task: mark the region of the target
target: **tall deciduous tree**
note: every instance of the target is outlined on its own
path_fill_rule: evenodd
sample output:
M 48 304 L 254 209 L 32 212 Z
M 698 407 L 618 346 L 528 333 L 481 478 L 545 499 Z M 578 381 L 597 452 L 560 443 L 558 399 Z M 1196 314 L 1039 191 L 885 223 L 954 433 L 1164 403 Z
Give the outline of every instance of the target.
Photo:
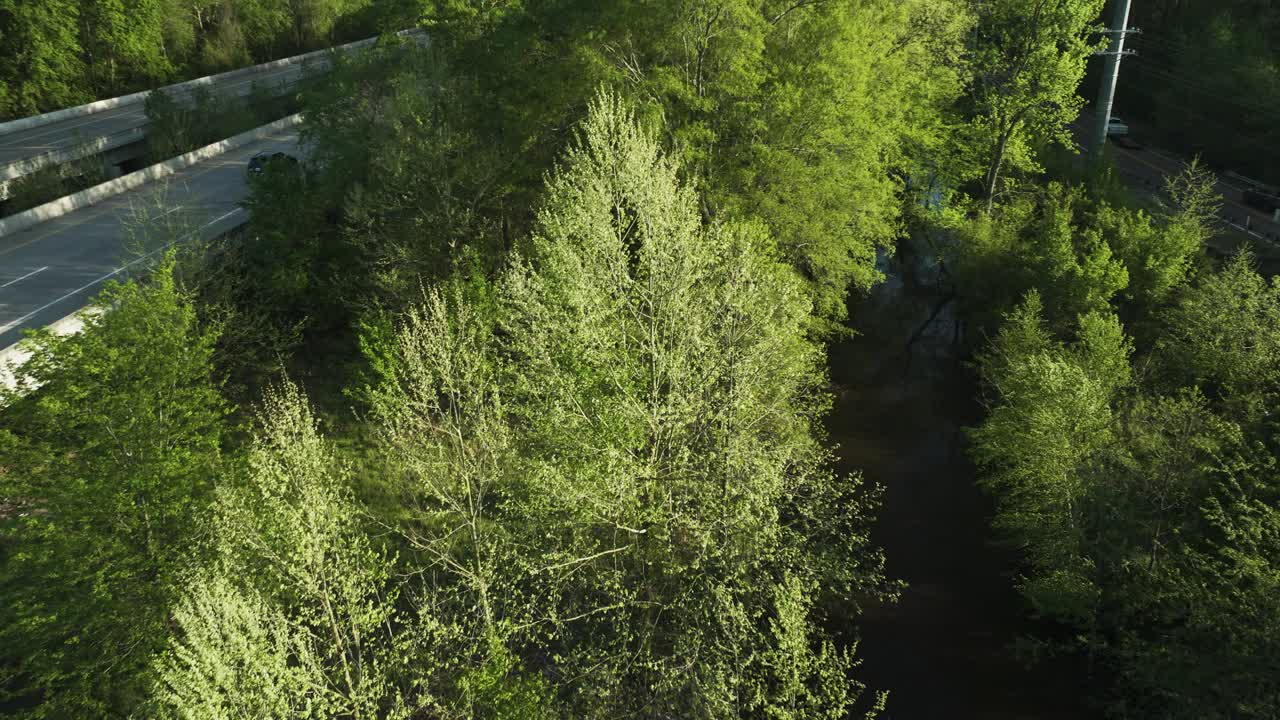
M 775 259 L 770 239 L 759 225 L 703 225 L 695 193 L 619 99 L 605 94 L 594 102 L 580 137 L 549 184 L 528 259 L 506 278 L 499 299 L 513 364 L 516 403 L 534 458 L 536 485 L 530 496 L 530 525 L 552 534 L 547 561 L 572 574 L 552 598 L 565 667 L 595 678 L 591 692 L 576 691 L 572 707 L 592 715 L 648 706 L 675 715 L 752 715 L 793 712 L 839 713 L 857 692 L 846 677 L 851 657 L 834 649 L 815 627 L 812 600 L 824 583 L 842 595 L 853 588 L 880 589 L 881 557 L 867 542 L 856 478 L 836 479 L 822 466 L 827 457 L 814 436 L 821 375 L 817 347 L 804 339 L 811 304 L 793 272 Z
M 1204 245 L 1212 236 L 1221 199 L 1214 189 L 1214 176 L 1199 161 L 1194 161 L 1181 173 L 1166 180 L 1166 191 L 1172 201 L 1154 217 L 1141 210 L 1111 207 L 1104 204 L 1099 208 L 1093 221 L 1128 271 L 1129 285 L 1124 294 L 1137 310 L 1151 312 L 1161 310 L 1175 295 L 1175 291 L 1190 279 L 1197 258 L 1202 257 Z
M 1276 560 L 1280 556 L 1274 424 L 1270 417 L 1279 385 L 1280 293 L 1253 271 L 1243 255 L 1218 272 L 1205 272 L 1188 286 L 1175 287 L 1172 307 L 1157 315 L 1152 361 L 1138 365 L 1156 372 L 1130 372 L 1128 343 L 1112 317 L 1083 315 L 1075 344 L 1065 346 L 1052 338 L 1038 318 L 1036 295 L 1010 315 L 980 365 L 994 404 L 988 419 L 973 433 L 975 457 L 986 474 L 982 483 L 997 497 L 996 526 L 1025 553 L 1027 571 L 1020 588 L 1038 612 L 1075 630 L 1071 644 L 1116 682 L 1103 694 L 1113 716 L 1131 718 L 1265 718 L 1280 710 L 1280 685 L 1276 684 L 1280 626 L 1275 620 Z
M 1112 399 L 1131 380 L 1128 359 L 1132 349 L 1114 316 L 1099 314 L 1081 315 L 1077 342 L 1069 348 L 1060 344 L 1043 328 L 1039 295 L 1032 292 L 1017 309 L 1008 315 L 990 350 L 979 360 L 993 407 L 988 418 L 973 434 L 975 460 L 986 473 L 982 483 L 997 496 L 996 527 L 1026 552 L 1030 569 L 1021 583 L 1021 590 L 1040 614 L 1089 626 L 1096 611 L 1097 594 L 1096 560 L 1090 556 L 1087 540 L 1089 502 L 1097 476 L 1090 471 L 1100 449 L 1112 440 Z
M 416 622 L 397 613 L 399 584 L 391 580 L 391 558 L 376 548 L 365 533 L 350 489 L 350 471 L 322 436 L 299 388 L 288 383 L 267 393 L 243 484 L 232 480 L 221 486 L 213 526 L 213 559 L 193 572 L 193 581 L 175 605 L 176 634 L 170 651 L 158 661 L 157 708 L 167 716 L 208 719 L 234 717 L 404 718 L 413 711 L 440 710 L 426 685 L 446 655 L 416 654 L 415 643 L 442 629 L 427 616 Z
M 1206 464 L 1210 481 L 1207 488 L 1194 494 L 1199 505 L 1188 512 L 1178 536 L 1166 536 L 1157 565 L 1153 554 L 1147 576 L 1125 589 L 1130 622 L 1116 644 L 1129 694 L 1116 701 L 1116 715 L 1184 720 L 1196 718 L 1262 720 L 1280 712 L 1280 557 L 1280 485 L 1276 481 L 1278 465 L 1273 455 L 1228 444 L 1224 459 Z M 1232 433 L 1219 431 L 1211 437 L 1230 439 Z
M 343 208 L 342 241 L 353 249 L 362 274 L 348 273 L 340 293 L 357 306 L 372 302 L 385 307 L 402 307 L 421 285 L 445 278 L 469 249 L 494 266 L 513 241 L 507 204 L 509 159 L 502 156 L 489 137 L 477 128 L 473 82 L 468 79 L 465 68 L 450 67 L 442 53 L 413 46 L 389 44 L 339 63 L 324 86 L 307 96 L 309 123 L 305 133 L 323 170 L 309 197 Z M 271 226 L 270 215 L 263 212 L 260 226 Z M 289 223 L 281 223 L 280 230 L 290 235 Z
M 1263 279 L 1252 266 L 1252 256 L 1244 253 L 1234 257 L 1221 272 L 1207 274 L 1185 292 L 1165 318 L 1166 331 L 1158 343 L 1159 364 L 1174 377 L 1173 383 L 1201 387 L 1208 396 L 1218 402 L 1233 420 L 1247 426 L 1267 421 L 1280 391 L 1280 281 Z
M 138 83 L 148 86 L 156 85 L 174 71 L 173 60 L 168 56 L 164 45 L 165 5 L 159 0 L 88 0 L 82 3 L 79 18 L 80 43 L 83 48 L 87 83 L 95 97 L 110 97 L 118 88 Z
M 817 435 L 818 410 L 823 406 L 819 348 L 805 337 L 810 303 L 800 278 L 779 258 L 761 225 L 703 224 L 694 190 L 619 98 L 606 94 L 594 101 L 577 141 L 550 180 L 528 250 L 490 291 L 484 283 L 457 285 L 417 310 L 375 365 L 386 379 L 377 401 L 417 498 L 411 536 L 431 566 L 474 598 L 467 623 L 499 641 L 554 690 L 560 712 L 574 716 L 612 716 L 641 709 L 663 716 L 780 717 L 838 716 L 862 688 L 848 676 L 853 659 L 819 630 L 817 604 L 845 602 L 852 593 L 888 593 L 879 552 L 866 539 L 871 493 L 854 477 L 835 477 Z M 527 698 L 538 683 L 516 683 Z
M 510 425 L 506 398 L 510 391 L 495 340 L 492 289 L 486 282 L 456 278 L 443 287 L 428 291 L 424 301 L 409 308 L 394 336 L 365 335 L 365 348 L 379 380 L 370 390 L 373 407 L 399 483 L 395 487 L 406 501 L 400 527 L 411 551 L 407 564 L 432 570 L 434 591 L 419 598 L 470 641 L 453 651 L 459 663 L 458 685 L 462 702 L 481 715 L 517 718 L 550 717 L 548 668 L 541 668 L 532 660 L 546 655 L 535 643 L 556 637 L 547 627 L 546 592 L 532 593 L 530 586 L 557 586 L 551 571 L 539 578 L 539 552 L 547 540 L 544 528 L 530 522 L 525 505 L 537 490 L 517 449 L 517 430 Z M 515 651 L 531 646 L 527 660 Z
M 11 116 L 32 114 L 76 103 L 87 97 L 87 89 L 83 83 L 83 64 L 77 29 L 79 23 L 80 3 L 70 0 L 51 0 L 47 2 L 27 2 L 23 0 L 3 0 L 0 4 L 0 55 L 6 59 L 0 65 L 0 116 Z
M 1084 104 L 1077 91 L 1091 53 L 1101 45 L 1089 38 L 1103 5 L 1103 0 L 994 0 L 974 3 L 977 20 L 970 48 L 973 76 L 971 96 L 973 118 L 972 141 L 986 167 L 981 186 L 989 210 L 1001 191 L 1003 179 L 1012 171 L 1034 171 L 1040 168 L 1034 154 L 1036 147 L 1050 142 L 1072 146 L 1068 124 L 1075 120 Z
M 1112 227 L 1100 223 L 1088 204 L 1082 188 L 1050 183 L 1046 189 L 1026 193 L 998 208 L 994 214 L 981 213 L 961 223 L 948 256 L 966 313 L 981 328 L 995 330 L 994 316 L 1011 309 L 1028 291 L 1035 289 L 1041 299 L 1041 312 L 1053 331 L 1062 338 L 1070 335 L 1080 314 L 1108 311 L 1115 296 L 1128 285 L 1128 270 L 1111 248 L 1115 238 L 1107 233 Z M 1136 249 L 1126 257 L 1137 256 Z
M 30 712 L 33 717 L 125 716 L 147 689 L 150 659 L 162 646 L 168 607 L 175 597 L 181 571 L 193 551 L 219 462 L 224 411 L 209 360 L 218 331 L 198 324 L 194 307 L 175 284 L 168 261 L 147 284 L 133 282 L 108 289 L 97 302 L 101 310 L 78 336 L 60 337 L 44 330 L 31 339 L 35 352 L 15 393 L 2 397 L 8 406 L 0 418 L 0 495 L 19 504 L 21 512 L 5 520 L 0 639 L 5 663 L 15 672 L 4 684 L 12 694 L 39 701 Z

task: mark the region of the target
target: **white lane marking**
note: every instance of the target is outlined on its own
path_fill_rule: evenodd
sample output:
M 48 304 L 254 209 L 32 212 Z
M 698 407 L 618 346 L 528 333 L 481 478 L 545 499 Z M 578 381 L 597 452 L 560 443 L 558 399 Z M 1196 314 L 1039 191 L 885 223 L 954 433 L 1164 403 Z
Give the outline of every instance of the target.
M 0 288 L 4 288 L 8 287 L 47 269 L 49 269 L 47 265 L 20 277 L 10 281 L 0 286 Z
M 183 205 L 179 204 L 174 207 L 164 212 L 154 216 L 142 219 L 145 222 L 151 222 L 159 219 L 179 210 L 183 209 Z
M 0 327 L 0 335 L 5 333 L 39 313 L 97 284 L 109 279 L 132 266 L 166 249 L 176 243 L 187 239 L 201 230 L 217 223 L 238 212 L 243 212 L 242 208 L 236 208 L 203 225 L 199 228 L 184 236 L 171 241 L 163 246 L 116 269 L 111 272 L 36 309 L 23 316 Z

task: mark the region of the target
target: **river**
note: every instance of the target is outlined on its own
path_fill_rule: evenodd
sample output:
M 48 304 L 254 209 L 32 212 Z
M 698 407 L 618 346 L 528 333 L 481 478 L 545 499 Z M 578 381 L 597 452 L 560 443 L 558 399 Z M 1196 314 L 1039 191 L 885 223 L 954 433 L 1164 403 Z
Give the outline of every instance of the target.
M 830 374 L 838 399 L 827 424 L 843 470 L 860 469 L 867 479 L 886 488 L 873 537 L 886 549 L 888 573 L 909 583 L 898 603 L 868 606 L 858 623 L 861 633 L 859 678 L 873 689 L 889 689 L 887 720 L 1014 719 L 1074 720 L 1094 717 L 1080 703 L 1079 673 L 1067 666 L 1026 668 L 1011 649 L 1016 638 L 1030 630 L 1022 602 L 1012 588 L 1013 556 L 990 543 L 991 502 L 975 485 L 975 470 L 966 455 L 962 428 L 980 421 L 973 374 L 956 355 L 954 303 L 946 305 L 907 350 L 907 342 L 939 305 L 941 297 L 927 278 L 929 267 L 906 274 L 885 256 L 879 262 L 888 279 L 849 309 L 858 336 L 831 348 Z

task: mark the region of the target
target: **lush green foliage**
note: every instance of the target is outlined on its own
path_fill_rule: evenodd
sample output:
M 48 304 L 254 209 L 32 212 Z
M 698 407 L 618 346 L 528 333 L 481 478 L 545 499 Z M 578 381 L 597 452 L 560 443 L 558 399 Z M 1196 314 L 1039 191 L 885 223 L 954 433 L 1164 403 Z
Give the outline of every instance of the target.
M 1016 584 L 1042 631 L 1025 647 L 1080 655 L 1106 711 L 1123 718 L 1274 718 L 1280 710 L 1280 490 L 1275 409 L 1280 393 L 1280 283 L 1261 278 L 1243 255 L 1216 269 L 1204 255 L 1218 209 L 1212 178 L 1198 164 L 1168 182 L 1162 205 L 1135 202 L 1114 178 L 1041 178 L 1051 146 L 1067 144 L 1099 0 L 599 1 L 125 0 L 33 6 L 0 0 L 0 47 L 11 51 L 0 106 L 14 112 L 210 67 L 224 67 L 422 18 L 433 35 L 430 49 L 393 41 L 347 58 L 303 93 L 305 162 L 255 178 L 246 205 L 254 218 L 239 242 L 214 244 L 175 273 L 113 289 L 85 334 L 64 340 L 42 333 L 28 382 L 0 413 L 3 687 L 14 707 L 33 716 L 546 718 L 571 717 L 838 718 L 886 706 L 856 673 L 859 604 L 897 596 L 870 530 L 880 491 L 857 474 L 839 474 L 821 426 L 831 401 L 822 340 L 842 330 L 848 293 L 870 289 L 904 236 L 905 282 L 935 280 L 933 318 L 955 299 L 956 337 L 968 336 L 987 414 L 969 436 L 981 484 L 995 500 L 995 529 L 1021 560 Z M 158 153 L 196 143 L 193 127 L 234 113 L 208 100 L 186 111 L 158 94 L 151 103 Z M 224 396 L 260 407 L 250 431 L 228 424 Z
M 35 112 L 41 109 L 71 105 L 83 99 L 84 91 L 77 80 L 84 77 L 85 70 L 76 32 L 79 22 L 80 4 L 74 0 L 58 0 L 35 3 L 18 0 L 6 0 L 0 7 L 0 47 L 6 62 L 0 68 L 0 115 L 15 115 Z
M 123 284 L 104 292 L 98 307 L 111 310 L 94 316 L 83 334 L 60 338 L 44 330 L 30 341 L 35 353 L 14 393 L 5 393 L 6 410 L 0 430 L 0 496 L 16 502 L 0 528 L 4 551 L 0 633 L 5 691 L 41 703 L 31 713 L 37 717 L 125 715 L 146 693 L 149 658 L 163 646 L 168 609 L 201 529 L 219 460 L 224 408 L 209 363 L 217 329 L 198 326 L 192 304 L 174 284 L 171 262 L 164 264 L 149 285 Z
M 201 551 L 179 567 L 183 591 L 166 590 L 174 629 L 167 653 L 145 652 L 156 679 L 145 713 L 179 717 L 310 714 L 319 717 L 605 717 L 647 708 L 662 716 L 841 718 L 860 694 L 852 648 L 838 647 L 822 626 L 829 612 L 857 613 L 855 599 L 893 596 L 880 553 L 867 536 L 876 493 L 857 477 L 833 474 L 818 423 L 826 406 L 820 348 L 808 336 L 812 307 L 803 283 L 758 222 L 704 222 L 695 189 L 618 96 L 605 93 L 595 100 L 575 142 L 550 178 L 526 249 L 491 280 L 477 270 L 449 273 L 391 324 L 365 325 L 370 384 L 362 390 L 381 447 L 372 466 L 402 505 L 373 516 L 355 496 L 354 467 L 324 438 L 300 390 L 290 383 L 268 391 L 244 461 L 223 466 Z
M 0 9 L 0 101 L 0 118 L 29 115 L 254 63 L 407 26 L 415 20 L 415 7 L 393 0 L 141 0 L 3 0 Z
M 593 107 L 577 144 L 550 182 L 527 259 L 516 262 L 493 288 L 461 280 L 410 313 L 382 367 L 386 378 L 374 401 L 418 508 L 406 530 L 414 547 L 464 594 L 449 601 L 473 637 L 504 644 L 550 684 L 567 716 L 611 716 L 639 706 L 663 716 L 837 716 L 857 691 L 847 678 L 851 657 L 833 647 L 814 624 L 816 599 L 885 590 L 880 557 L 864 536 L 867 505 L 854 478 L 833 477 L 814 435 L 818 349 L 804 338 L 809 304 L 794 273 L 773 258 L 767 237 L 758 226 L 703 226 L 693 191 L 616 98 L 603 95 Z
M 1050 181 L 1043 187 L 1030 188 L 987 211 L 962 214 L 964 203 L 951 210 L 926 214 L 928 225 L 935 228 L 930 246 L 944 264 L 966 320 L 977 328 L 977 336 L 994 335 L 1002 317 L 1034 289 L 1042 298 L 1042 316 L 1059 338 L 1070 335 L 1081 313 L 1115 310 L 1136 334 L 1146 337 L 1156 316 L 1199 267 L 1205 242 L 1212 236 L 1219 200 L 1213 191 L 1213 177 L 1195 163 L 1166 182 L 1167 202 L 1155 212 L 1127 206 L 1089 192 L 1091 187 Z
M 1113 315 L 1081 315 L 1074 342 L 1063 346 L 1043 326 L 1039 296 L 1033 294 L 1007 318 L 980 365 L 990 393 L 991 415 L 973 434 L 976 457 L 998 502 L 996 526 L 1026 552 L 1027 564 L 1020 588 L 1039 615 L 1075 628 L 1079 646 L 1122 680 L 1109 708 L 1119 717 L 1202 718 L 1270 717 L 1280 706 L 1280 686 L 1274 682 L 1280 630 L 1274 619 L 1280 537 L 1277 533 L 1277 449 L 1272 411 L 1280 377 L 1280 286 L 1256 276 L 1246 256 L 1236 257 L 1220 272 L 1209 272 L 1177 290 L 1173 304 L 1162 316 L 1155 345 L 1137 358 Z M 1131 368 L 1155 368 L 1138 375 Z
M 977 3 L 976 37 L 971 46 L 974 88 L 970 96 L 974 120 L 969 129 L 973 138 L 971 146 L 983 168 L 982 193 L 991 208 L 998 194 L 1016 188 L 1007 177 L 1010 170 L 1034 171 L 1039 168 L 1034 152 L 1038 146 L 1051 142 L 1071 145 L 1067 124 L 1075 119 L 1084 103 L 1076 92 L 1089 56 L 1098 46 L 1089 39 L 1092 24 L 1102 8 L 1102 0 L 996 0 Z
M 819 321 L 840 321 L 849 287 L 866 288 L 878 278 L 873 265 L 876 248 L 889 245 L 898 233 L 900 181 L 892 174 L 926 162 L 928 152 L 944 144 L 944 107 L 958 94 L 962 80 L 961 43 L 970 15 L 955 2 L 768 2 L 673 0 L 662 2 L 561 2 L 512 5 L 500 16 L 447 14 L 437 24 L 444 37 L 457 39 L 465 66 L 476 69 L 492 133 L 504 148 L 532 153 L 528 170 L 539 176 L 564 140 L 588 93 L 602 82 L 640 103 L 644 116 L 658 120 L 685 167 L 702 188 L 701 211 L 706 217 L 758 217 L 777 240 L 779 251 L 806 277 Z
M 453 69 L 445 56 L 410 45 L 390 45 L 343 61 L 331 75 L 332 80 L 306 96 L 308 123 L 304 131 L 322 171 L 317 178 L 314 201 L 327 211 L 341 207 L 341 224 L 328 234 L 353 254 L 351 261 L 364 272 L 350 273 L 332 290 L 353 306 L 402 307 L 422 282 L 446 278 L 463 256 L 486 258 L 490 267 L 512 243 L 507 196 L 510 180 L 503 175 L 517 159 L 504 158 L 476 126 L 472 90 L 467 76 Z
M 268 717 L 408 717 L 414 708 L 406 705 L 410 687 L 401 684 L 416 639 L 403 629 L 397 613 L 398 586 L 391 582 L 392 559 L 371 544 L 351 495 L 349 468 L 318 433 L 316 422 L 296 386 L 288 384 L 268 392 L 248 459 L 246 481 L 222 483 L 212 525 L 213 551 L 207 566 L 196 567 L 173 616 L 179 634 L 170 652 L 158 661 L 157 705 L 165 714 L 183 718 Z M 421 661 L 413 668 L 418 677 L 427 678 L 432 667 Z M 429 706 L 429 694 L 416 701 L 421 707 Z

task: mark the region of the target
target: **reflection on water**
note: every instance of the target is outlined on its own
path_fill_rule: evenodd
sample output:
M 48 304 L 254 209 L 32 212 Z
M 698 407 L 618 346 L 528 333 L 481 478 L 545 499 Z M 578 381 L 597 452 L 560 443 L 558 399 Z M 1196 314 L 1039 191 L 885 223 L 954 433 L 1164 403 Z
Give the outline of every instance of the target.
M 910 583 L 898 604 L 868 607 L 859 622 L 862 634 L 860 678 L 874 688 L 891 690 L 887 718 L 902 720 L 966 718 L 1090 718 L 1078 705 L 1071 678 L 1079 676 L 1065 668 L 1024 669 L 1009 647 L 1018 634 L 1027 632 L 1020 600 L 1010 588 L 1011 556 L 989 545 L 990 501 L 974 486 L 974 469 L 965 454 L 962 427 L 980 419 L 972 374 L 956 356 L 954 304 L 934 289 L 936 268 L 918 266 L 907 275 L 881 257 L 881 268 L 889 278 L 850 310 L 860 336 L 831 348 L 830 371 L 838 399 L 827 426 L 845 470 L 861 469 L 867 479 L 886 488 L 874 537 L 886 550 L 889 573 Z

